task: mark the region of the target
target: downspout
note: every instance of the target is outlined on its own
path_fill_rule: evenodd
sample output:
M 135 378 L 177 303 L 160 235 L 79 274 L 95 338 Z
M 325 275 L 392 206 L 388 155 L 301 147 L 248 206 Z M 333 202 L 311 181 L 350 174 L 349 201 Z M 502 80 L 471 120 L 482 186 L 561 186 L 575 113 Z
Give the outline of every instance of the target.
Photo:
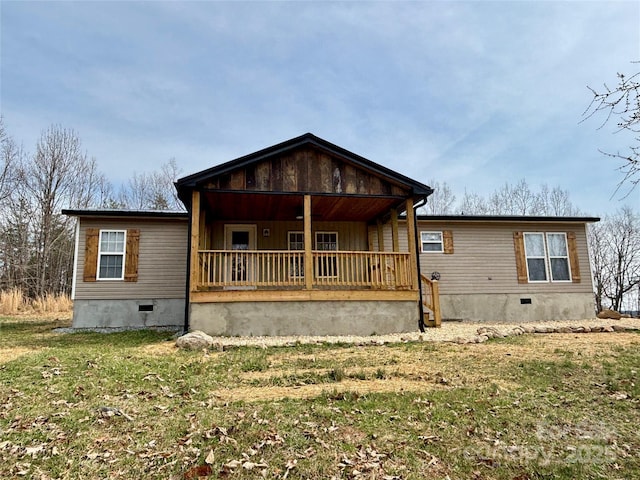
M 189 321 L 190 299 L 191 256 L 191 246 L 192 224 L 192 217 L 190 209 L 187 209 L 189 216 L 188 224 L 187 251 L 187 260 L 185 290 L 185 304 L 184 321 L 183 334 L 189 333 Z
M 413 208 L 415 213 L 414 230 L 416 256 L 417 262 L 416 262 L 418 277 L 419 303 L 419 320 L 418 325 L 420 332 L 425 332 L 424 323 L 424 313 L 423 298 L 421 274 L 420 263 L 420 241 L 418 237 L 418 216 L 416 210 L 425 205 L 427 201 L 427 197 L 423 197 Z

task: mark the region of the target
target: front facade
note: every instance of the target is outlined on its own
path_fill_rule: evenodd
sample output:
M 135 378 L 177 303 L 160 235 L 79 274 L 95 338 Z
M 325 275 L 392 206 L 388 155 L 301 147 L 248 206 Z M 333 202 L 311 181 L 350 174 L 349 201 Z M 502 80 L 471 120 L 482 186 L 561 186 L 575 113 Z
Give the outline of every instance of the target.
M 95 211 L 67 211 L 79 218 L 74 286 L 74 327 L 178 326 L 218 335 L 365 335 L 416 330 L 426 324 L 439 324 L 440 312 L 445 320 L 502 321 L 583 318 L 593 316 L 593 302 L 585 230 L 589 218 L 471 217 L 416 217 L 415 211 L 433 191 L 428 187 L 312 135 L 308 134 L 178 180 L 176 187 L 187 213 Z

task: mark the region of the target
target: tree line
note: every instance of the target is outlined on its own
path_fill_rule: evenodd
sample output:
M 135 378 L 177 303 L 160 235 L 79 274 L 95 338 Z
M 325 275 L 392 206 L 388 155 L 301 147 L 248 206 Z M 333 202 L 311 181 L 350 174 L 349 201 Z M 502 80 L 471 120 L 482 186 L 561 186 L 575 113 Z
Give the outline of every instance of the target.
M 83 151 L 79 135 L 72 130 L 55 125 L 42 132 L 33 153 L 29 153 L 9 135 L 0 116 L 0 290 L 17 288 L 29 297 L 70 292 L 72 283 L 75 220 L 60 213 L 63 208 L 74 209 L 103 208 L 145 210 L 183 210 L 183 206 L 177 197 L 173 183 L 181 173 L 175 159 L 170 159 L 153 172 L 134 173 L 128 181 L 116 189 L 98 168 L 96 160 Z M 635 305 L 631 300 L 636 287 L 640 288 L 640 214 L 628 205 L 603 218 L 601 222 L 589 226 L 589 245 L 594 278 L 595 300 L 598 310 L 605 308 L 622 309 L 627 298 L 627 305 Z M 571 202 L 568 191 L 544 184 L 534 189 L 523 179 L 513 185 L 506 183 L 487 196 L 465 191 L 459 202 L 447 183 L 429 182 L 435 191 L 419 214 L 579 216 L 583 213 Z
M 72 280 L 75 224 L 73 219 L 61 214 L 61 209 L 113 208 L 170 210 L 183 208 L 174 193 L 173 182 L 179 173 L 175 160 L 169 160 L 155 172 L 135 174 L 128 182 L 116 189 L 99 169 L 95 158 L 89 157 L 83 149 L 79 135 L 73 130 L 54 125 L 43 131 L 32 153 L 26 151 L 6 130 L 4 119 L 0 116 L 0 290 L 18 289 L 31 298 L 48 294 L 70 293 Z

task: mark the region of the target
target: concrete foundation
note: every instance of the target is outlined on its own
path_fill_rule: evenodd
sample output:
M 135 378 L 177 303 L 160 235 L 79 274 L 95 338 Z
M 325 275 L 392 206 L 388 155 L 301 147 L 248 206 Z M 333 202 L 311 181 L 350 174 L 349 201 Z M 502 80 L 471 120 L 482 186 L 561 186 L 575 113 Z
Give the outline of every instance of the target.
M 236 336 L 332 335 L 369 335 L 416 331 L 418 327 L 419 312 L 417 303 L 410 301 L 293 301 L 285 302 L 191 303 L 190 308 L 190 329 L 203 331 L 211 335 Z
M 185 299 L 149 299 L 147 300 L 75 300 L 73 310 L 73 328 L 117 328 L 128 327 L 138 328 L 171 327 L 182 328 L 184 324 Z
M 558 320 L 576 320 L 595 317 L 594 299 L 592 293 L 564 293 L 562 294 L 484 294 L 440 295 L 440 301 L 443 320 L 452 320 L 498 322 L 528 322 Z

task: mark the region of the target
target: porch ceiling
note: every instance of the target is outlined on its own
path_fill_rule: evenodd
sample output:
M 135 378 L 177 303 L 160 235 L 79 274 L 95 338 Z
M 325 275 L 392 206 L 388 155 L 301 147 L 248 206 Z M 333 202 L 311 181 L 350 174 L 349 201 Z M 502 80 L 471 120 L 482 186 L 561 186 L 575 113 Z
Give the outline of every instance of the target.
M 276 194 L 237 192 L 205 191 L 203 195 L 203 206 L 213 214 L 213 218 L 225 220 L 296 220 L 296 216 L 301 215 L 303 207 L 303 195 L 297 194 Z M 392 208 L 404 205 L 405 199 L 396 197 L 372 197 L 325 195 L 312 196 L 312 220 L 317 221 L 370 221 L 387 214 Z

